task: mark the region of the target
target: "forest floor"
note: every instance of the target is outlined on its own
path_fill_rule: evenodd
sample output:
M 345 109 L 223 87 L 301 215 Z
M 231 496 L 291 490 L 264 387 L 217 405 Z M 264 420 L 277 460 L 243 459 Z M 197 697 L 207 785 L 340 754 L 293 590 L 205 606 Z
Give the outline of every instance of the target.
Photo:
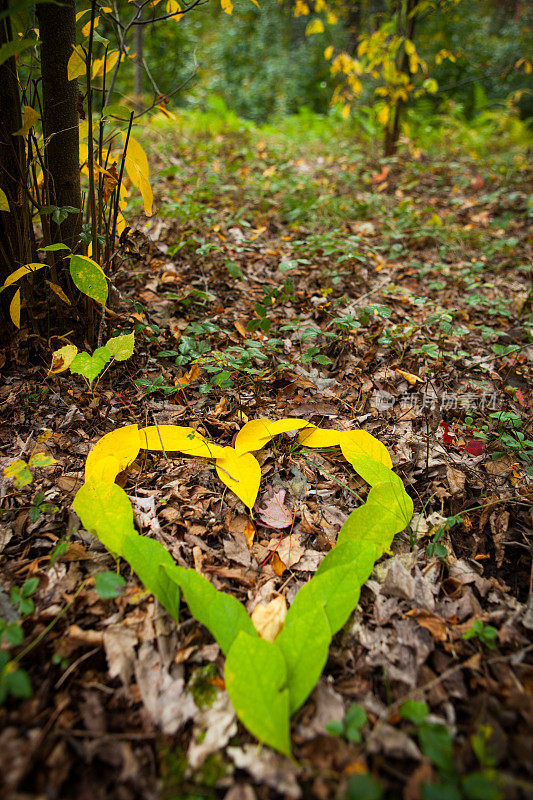
M 7 697 L 0 709 L 0 754 L 3 792 L 11 799 L 260 798 L 438 798 L 533 798 L 532 496 L 533 492 L 531 286 L 531 187 L 525 151 L 483 153 L 450 147 L 429 154 L 403 144 L 400 157 L 383 162 L 373 146 L 335 135 L 330 125 L 310 117 L 259 130 L 239 120 L 192 116 L 177 122 L 156 122 L 146 132 L 157 211 L 147 220 L 134 203 L 128 216 L 134 231 L 123 242 L 109 335 L 136 330 L 135 355 L 113 366 L 91 390 L 79 376 L 48 374 L 52 354 L 66 339 L 40 339 L 22 328 L 2 355 L 0 467 L 42 451 L 56 460 L 51 466 L 33 468 L 33 482 L 18 489 L 10 478 L 0 477 L 0 615 L 10 627 L 1 646 L 31 681 L 32 697 Z M 292 721 L 295 762 L 257 744 L 237 721 L 224 689 L 222 654 L 184 605 L 178 628 L 121 561 L 122 591 L 93 576 L 116 569 L 115 561 L 81 525 L 71 508 L 89 451 L 102 435 L 128 423 L 190 425 L 218 444 L 229 444 L 247 419 L 296 417 L 337 429 L 363 428 L 385 443 L 415 505 L 415 516 L 363 588 L 356 612 L 335 639 L 320 684 Z M 256 510 L 253 542 L 245 507 L 218 479 L 213 465 L 204 459 L 148 454 L 121 477 L 142 532 L 161 541 L 180 564 L 192 567 L 252 608 L 283 593 L 289 601 L 314 572 L 365 489 L 336 448 L 307 452 L 283 435 L 259 453 L 262 479 L 257 509 L 278 503 L 274 518 Z M 25 675 L 19 672 L 13 692 L 28 694 Z

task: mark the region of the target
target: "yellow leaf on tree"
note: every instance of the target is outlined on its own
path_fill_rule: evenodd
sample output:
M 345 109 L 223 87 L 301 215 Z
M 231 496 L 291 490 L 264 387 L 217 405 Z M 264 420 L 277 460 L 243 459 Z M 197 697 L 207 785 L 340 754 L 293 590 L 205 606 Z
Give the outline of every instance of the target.
M 82 33 L 83 37 L 88 37 L 90 34 L 91 24 L 91 20 L 89 20 L 82 28 Z M 99 16 L 95 16 L 94 21 L 93 30 L 98 26 L 99 22 Z
M 282 595 L 272 600 L 266 605 L 261 603 L 257 605 L 251 615 L 252 622 L 256 630 L 260 637 L 268 641 L 273 642 L 282 630 L 287 612 L 287 606 L 285 598 Z
M 76 46 L 73 46 L 74 48 L 67 65 L 67 70 L 68 80 L 71 81 L 86 74 L 86 65 L 85 54 L 80 44 Z
M 324 51 L 324 58 L 329 61 L 332 56 L 334 49 L 332 45 L 329 45 Z
M 118 474 L 134 461 L 138 454 L 141 446 L 140 432 L 136 424 L 119 428 L 103 436 L 96 444 L 88 455 L 85 468 L 85 480 L 87 481 L 93 478 L 109 482 L 113 482 Z
M 262 418 L 247 422 L 239 432 L 236 437 L 235 442 L 235 450 L 239 453 L 245 453 L 262 449 L 273 437 L 279 434 L 295 430 L 299 430 L 308 426 L 309 424 L 306 420 L 287 418 L 275 421 Z
M 34 109 L 30 106 L 24 105 L 23 108 L 23 123 L 21 128 L 12 135 L 18 135 L 27 136 L 30 130 L 34 125 L 37 120 L 41 118 L 39 112 Z
M 12 284 L 25 275 L 36 271 L 48 265 L 38 262 L 33 262 L 19 268 L 13 272 L 6 278 L 4 282 L 3 287 L 4 288 Z
M 239 498 L 251 510 L 256 499 L 260 484 L 261 472 L 259 464 L 251 453 L 238 453 L 231 447 L 223 447 L 222 454 L 216 461 L 216 469 L 219 477 Z
M 166 6 L 166 10 L 167 14 L 172 14 L 175 21 L 180 21 L 184 14 L 180 14 L 181 10 L 181 6 L 177 0 L 167 0 Z
M 296 0 L 296 4 L 294 10 L 294 16 L 296 17 L 301 16 L 305 16 L 309 15 L 310 11 L 308 4 L 302 0 Z
M 57 284 L 46 279 L 46 282 L 58 297 L 64 302 L 69 305 L 72 305 L 69 299 L 61 287 Z
M 115 66 L 119 56 L 119 52 L 115 50 L 107 53 L 107 58 L 102 57 L 94 59 L 92 66 L 92 78 L 99 77 L 104 74 L 104 65 L 105 67 L 105 73 L 109 72 Z
M 78 348 L 74 345 L 67 345 L 53 352 L 51 366 L 48 374 L 58 374 L 67 370 L 78 352 Z
M 232 15 L 233 9 L 233 4 L 231 0 L 221 0 L 221 7 L 224 12 L 230 15 Z
M 307 37 L 308 36 L 315 34 L 324 32 L 324 23 L 318 18 L 316 18 L 308 23 L 305 33 Z
M 143 200 L 146 217 L 152 215 L 153 195 L 149 180 L 149 169 L 147 157 L 142 147 L 136 140 L 130 137 L 126 154 L 125 164 L 127 173 L 134 186 L 140 190 Z M 122 133 L 124 144 L 127 134 Z
M 377 119 L 380 124 L 385 125 L 388 123 L 390 116 L 390 109 L 388 105 L 382 106 L 377 115 Z
M 21 300 L 21 296 L 20 289 L 17 290 L 10 304 L 9 310 L 10 316 L 12 320 L 14 325 L 18 328 L 20 328 L 20 318 Z
M 0 189 L 0 211 L 7 212 L 11 211 L 10 210 L 9 203 L 7 196 L 4 191 Z

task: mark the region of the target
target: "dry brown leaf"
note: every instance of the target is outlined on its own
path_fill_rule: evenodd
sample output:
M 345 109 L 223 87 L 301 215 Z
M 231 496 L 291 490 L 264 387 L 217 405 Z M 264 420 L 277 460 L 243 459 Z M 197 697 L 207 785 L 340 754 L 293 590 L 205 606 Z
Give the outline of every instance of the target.
M 248 521 L 244 530 L 244 534 L 249 548 L 251 548 L 253 544 L 255 535 L 255 529 L 251 521 Z
M 287 604 L 284 596 L 280 595 L 272 600 L 267 604 L 258 604 L 252 613 L 251 618 L 255 628 L 261 638 L 273 643 L 280 632 L 281 632 L 287 612 Z

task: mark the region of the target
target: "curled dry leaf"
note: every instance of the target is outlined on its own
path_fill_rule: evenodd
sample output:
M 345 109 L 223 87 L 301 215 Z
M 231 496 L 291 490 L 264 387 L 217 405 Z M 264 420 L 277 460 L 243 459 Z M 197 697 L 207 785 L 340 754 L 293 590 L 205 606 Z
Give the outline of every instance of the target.
M 293 521 L 293 513 L 284 503 L 286 492 L 283 488 L 276 492 L 266 501 L 264 506 L 259 509 L 258 515 L 261 522 L 268 527 L 276 529 L 282 529 L 290 526 Z
M 257 605 L 251 615 L 252 622 L 260 637 L 273 643 L 280 632 L 281 632 L 287 612 L 287 605 L 284 596 L 280 596 L 275 598 L 266 605 L 262 604 Z

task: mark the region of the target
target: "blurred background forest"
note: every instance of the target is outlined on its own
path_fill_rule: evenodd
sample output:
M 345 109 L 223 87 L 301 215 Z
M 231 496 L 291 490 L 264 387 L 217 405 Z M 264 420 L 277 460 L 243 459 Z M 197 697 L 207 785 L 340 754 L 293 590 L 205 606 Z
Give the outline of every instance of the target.
M 378 138 L 387 116 L 381 86 L 397 82 L 385 62 L 361 52 L 361 42 L 372 42 L 391 56 L 398 73 L 405 42 L 411 32 L 415 59 L 414 70 L 405 69 L 411 83 L 402 116 L 402 130 L 426 147 L 443 134 L 443 128 L 461 133 L 475 146 L 501 129 L 518 145 L 530 139 L 533 114 L 533 77 L 530 57 L 533 52 L 533 6 L 518 0 L 455 0 L 438 3 L 399 3 L 388 0 L 366 0 L 350 3 L 262 0 L 258 9 L 247 0 L 237 0 L 231 16 L 214 0 L 177 19 L 143 27 L 142 56 L 149 70 L 136 68 L 131 60 L 121 72 L 118 89 L 129 97 L 142 94 L 146 102 L 151 94 L 171 95 L 183 83 L 183 88 L 172 96 L 169 106 L 224 114 L 228 111 L 260 124 L 274 122 L 285 116 L 303 112 L 350 117 L 364 134 Z M 361 83 L 346 97 L 346 79 Z

